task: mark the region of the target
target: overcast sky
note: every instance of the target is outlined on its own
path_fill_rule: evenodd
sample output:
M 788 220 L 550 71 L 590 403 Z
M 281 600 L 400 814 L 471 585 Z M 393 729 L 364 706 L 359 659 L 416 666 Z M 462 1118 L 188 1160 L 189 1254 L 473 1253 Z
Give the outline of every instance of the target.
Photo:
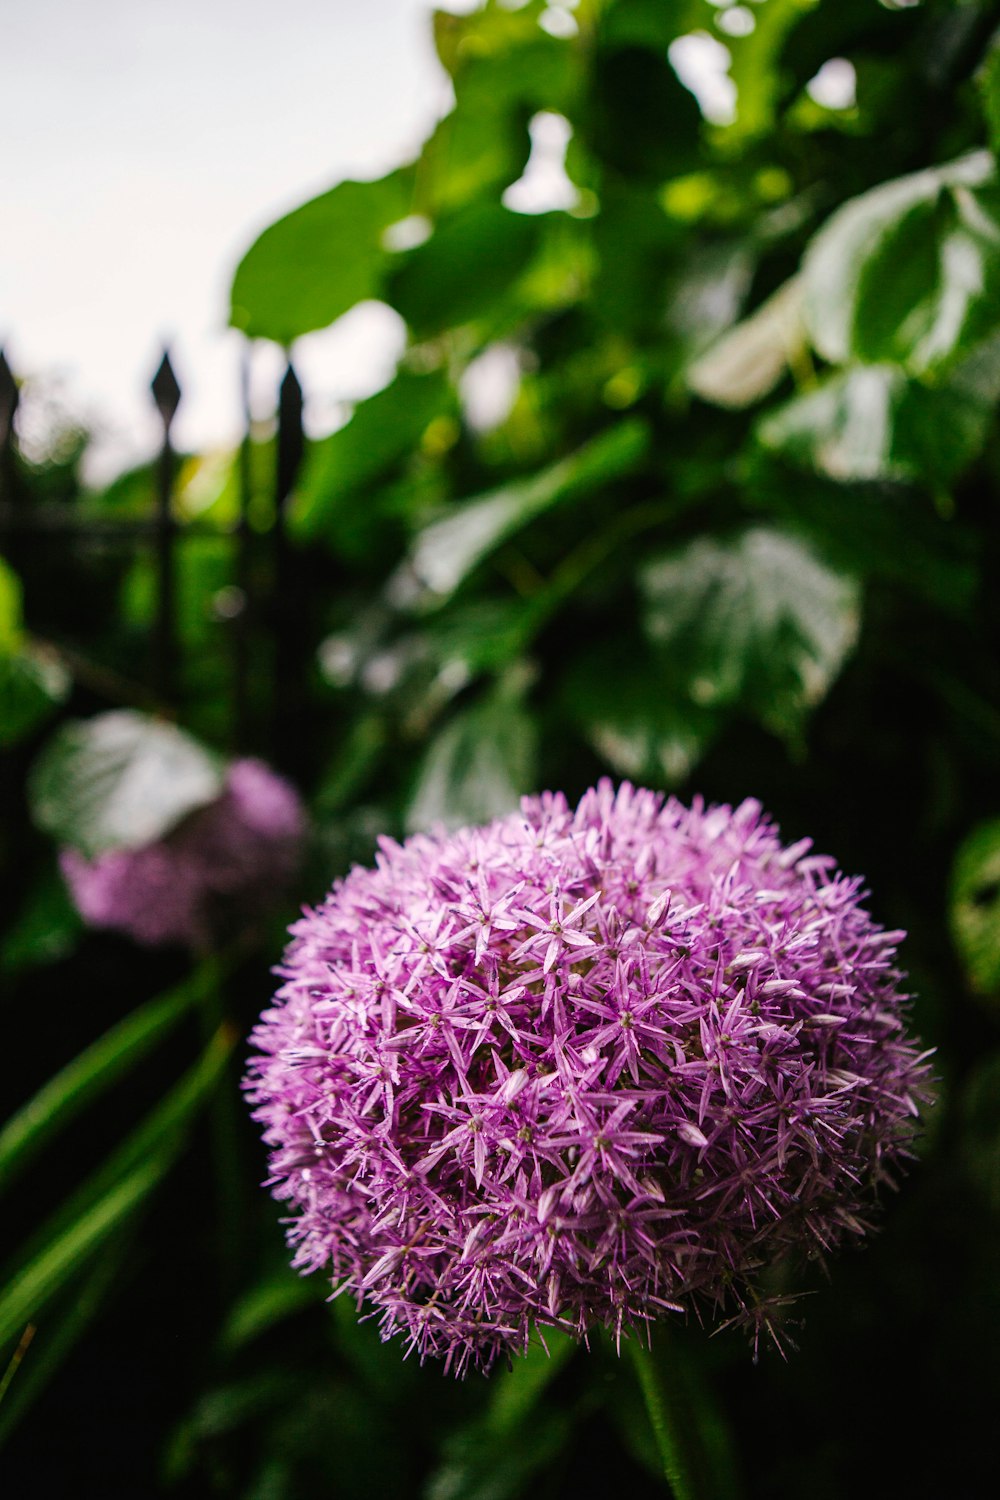
M 196 449 L 231 440 L 237 429 L 237 335 L 225 332 L 228 284 L 234 266 L 256 233 L 284 211 L 345 176 L 373 177 L 412 154 L 450 100 L 449 86 L 433 54 L 427 0 L 0 0 L 0 206 L 0 340 L 21 376 L 61 374 L 69 405 L 101 419 L 105 431 L 95 456 L 97 477 L 148 451 L 156 433 L 145 392 L 164 338 L 171 340 L 185 397 L 178 420 L 178 440 Z M 318 428 L 329 425 L 337 402 L 376 389 L 387 377 L 401 340 L 392 315 L 360 313 L 303 342 L 300 357 Z M 471 0 L 448 0 L 448 9 L 468 10 Z

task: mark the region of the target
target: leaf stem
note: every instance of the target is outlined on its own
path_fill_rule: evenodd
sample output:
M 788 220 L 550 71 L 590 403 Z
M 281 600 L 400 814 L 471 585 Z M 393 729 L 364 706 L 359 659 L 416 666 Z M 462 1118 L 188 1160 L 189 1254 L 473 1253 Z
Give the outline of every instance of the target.
M 699 1500 L 698 1491 L 686 1455 L 680 1415 L 664 1390 L 651 1350 L 635 1337 L 626 1341 L 651 1424 L 665 1477 L 676 1500 Z

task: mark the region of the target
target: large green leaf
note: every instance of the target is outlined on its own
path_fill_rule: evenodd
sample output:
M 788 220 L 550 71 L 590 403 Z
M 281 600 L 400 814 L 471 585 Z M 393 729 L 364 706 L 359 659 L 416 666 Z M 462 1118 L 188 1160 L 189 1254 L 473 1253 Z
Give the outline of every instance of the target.
M 418 338 L 425 338 L 490 315 L 524 273 L 539 248 L 543 227 L 542 216 L 518 214 L 495 202 L 475 202 L 442 219 L 428 239 L 402 256 L 387 283 L 385 297 L 405 319 Z
M 1000 820 L 994 820 L 978 827 L 960 847 L 952 873 L 949 909 L 953 936 L 971 985 L 974 989 L 993 996 L 1000 996 Z
M 454 408 L 454 396 L 442 373 L 416 374 L 403 370 L 383 390 L 357 405 L 347 425 L 312 447 L 295 496 L 291 523 L 304 539 L 324 535 L 339 542 L 349 552 L 370 507 L 360 503 L 359 493 L 373 484 L 417 446 L 430 421 Z
M 29 782 L 29 801 L 35 822 L 56 840 L 93 858 L 106 850 L 141 847 L 161 837 L 195 809 L 213 801 L 223 789 L 224 775 L 218 759 L 177 727 L 131 710 L 120 710 L 62 726 L 33 766 Z
M 412 198 L 412 173 L 405 168 L 372 182 L 344 181 L 266 228 L 237 266 L 232 287 L 230 322 L 251 337 L 265 337 L 287 345 L 303 334 L 326 327 L 359 302 L 380 296 L 387 256 L 381 241 L 388 227 L 410 215 Z
M 981 450 L 990 429 L 996 397 L 973 370 L 960 370 L 942 384 L 931 387 L 909 377 L 897 365 L 858 365 L 831 375 L 814 389 L 800 394 L 764 417 L 756 431 L 764 447 L 839 481 L 893 480 L 944 486 L 962 471 Z
M 691 700 L 705 708 L 741 707 L 769 729 L 794 738 L 800 735 L 804 716 L 824 697 L 858 636 L 860 602 L 856 581 L 829 568 L 803 543 L 773 528 L 754 528 L 728 539 L 701 537 L 644 567 L 639 578 L 646 603 L 645 618 L 650 641 L 664 654 L 671 677 L 682 681 Z
M 602 433 L 572 455 L 525 479 L 515 480 L 488 495 L 466 501 L 450 515 L 430 525 L 417 537 L 412 556 L 412 569 L 420 583 L 441 601 L 451 595 L 485 557 L 529 522 L 564 501 L 616 479 L 634 469 L 648 450 L 649 430 L 641 420 L 629 420 Z
M 531 148 L 527 122 L 541 109 L 566 112 L 571 103 L 577 50 L 540 30 L 534 15 L 494 8 L 462 17 L 439 11 L 434 19 L 439 52 L 452 75 L 456 107 L 441 120 L 422 150 L 416 177 L 416 209 L 435 217 L 473 199 L 497 201 L 503 189 L 522 175 Z
M 449 827 L 481 823 L 516 809 L 521 795 L 534 790 L 537 731 L 533 720 L 518 701 L 519 693 L 501 687 L 487 700 L 456 715 L 431 742 L 421 764 L 407 814 L 407 827 L 417 831 L 442 823 Z
M 623 654 L 617 643 L 613 647 L 585 653 L 570 669 L 564 682 L 564 697 L 567 713 L 576 723 L 592 748 L 614 772 L 643 784 L 674 786 L 685 780 L 719 733 L 722 724 L 717 713 L 692 701 L 683 679 L 675 681 L 665 672 L 662 658 L 628 650 Z
M 847 203 L 833 215 L 813 240 L 803 262 L 806 319 L 814 345 L 824 358 L 840 364 L 853 357 L 868 362 L 891 361 L 919 374 L 968 352 L 1000 324 L 1000 195 L 995 162 L 988 152 L 977 152 L 945 166 L 930 168 L 884 184 Z

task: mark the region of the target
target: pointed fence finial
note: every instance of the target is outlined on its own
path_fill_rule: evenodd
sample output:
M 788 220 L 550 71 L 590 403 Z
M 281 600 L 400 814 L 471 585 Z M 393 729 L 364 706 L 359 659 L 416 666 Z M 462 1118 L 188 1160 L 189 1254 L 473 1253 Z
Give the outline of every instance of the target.
M 20 398 L 18 386 L 4 353 L 0 349 L 0 447 L 5 447 L 11 440 L 13 433 L 13 422 Z
M 179 405 L 181 397 L 181 391 L 170 360 L 169 351 L 165 349 L 161 361 L 151 382 L 151 389 L 154 400 L 164 425 L 165 429 L 169 430 Z

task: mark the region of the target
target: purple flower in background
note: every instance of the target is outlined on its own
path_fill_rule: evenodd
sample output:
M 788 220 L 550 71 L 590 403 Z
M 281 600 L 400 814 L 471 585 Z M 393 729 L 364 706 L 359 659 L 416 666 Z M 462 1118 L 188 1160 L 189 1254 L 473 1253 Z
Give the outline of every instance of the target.
M 882 931 L 862 908 L 860 886 L 803 841 L 785 849 L 757 803 L 707 808 L 604 782 L 572 810 L 561 795 L 546 794 L 487 827 L 382 842 L 376 870 L 355 869 L 293 927 L 277 1002 L 257 1026 L 246 1088 L 271 1150 L 272 1191 L 295 1210 L 288 1233 L 301 1271 L 324 1269 L 337 1287 L 380 1312 L 383 1337 L 401 1332 L 420 1355 L 440 1355 L 456 1371 L 525 1349 L 532 1328 L 560 1327 L 582 1338 L 597 1323 L 620 1333 L 674 1311 L 728 1310 L 755 1331 L 771 1327 L 768 1272 L 791 1252 L 822 1258 L 841 1241 L 863 1235 L 878 1193 L 907 1159 L 929 1074 L 903 1027 L 905 1005 L 892 955 L 902 933 Z
M 268 911 L 287 889 L 298 868 L 305 832 L 305 815 L 298 795 L 291 785 L 257 760 L 243 759 L 229 765 L 222 793 L 215 801 L 192 812 L 161 839 L 142 848 L 114 850 L 90 859 L 73 849 L 62 850 L 59 863 L 79 912 L 90 926 L 120 930 L 146 946 L 179 943 L 200 949 L 247 929 Z

